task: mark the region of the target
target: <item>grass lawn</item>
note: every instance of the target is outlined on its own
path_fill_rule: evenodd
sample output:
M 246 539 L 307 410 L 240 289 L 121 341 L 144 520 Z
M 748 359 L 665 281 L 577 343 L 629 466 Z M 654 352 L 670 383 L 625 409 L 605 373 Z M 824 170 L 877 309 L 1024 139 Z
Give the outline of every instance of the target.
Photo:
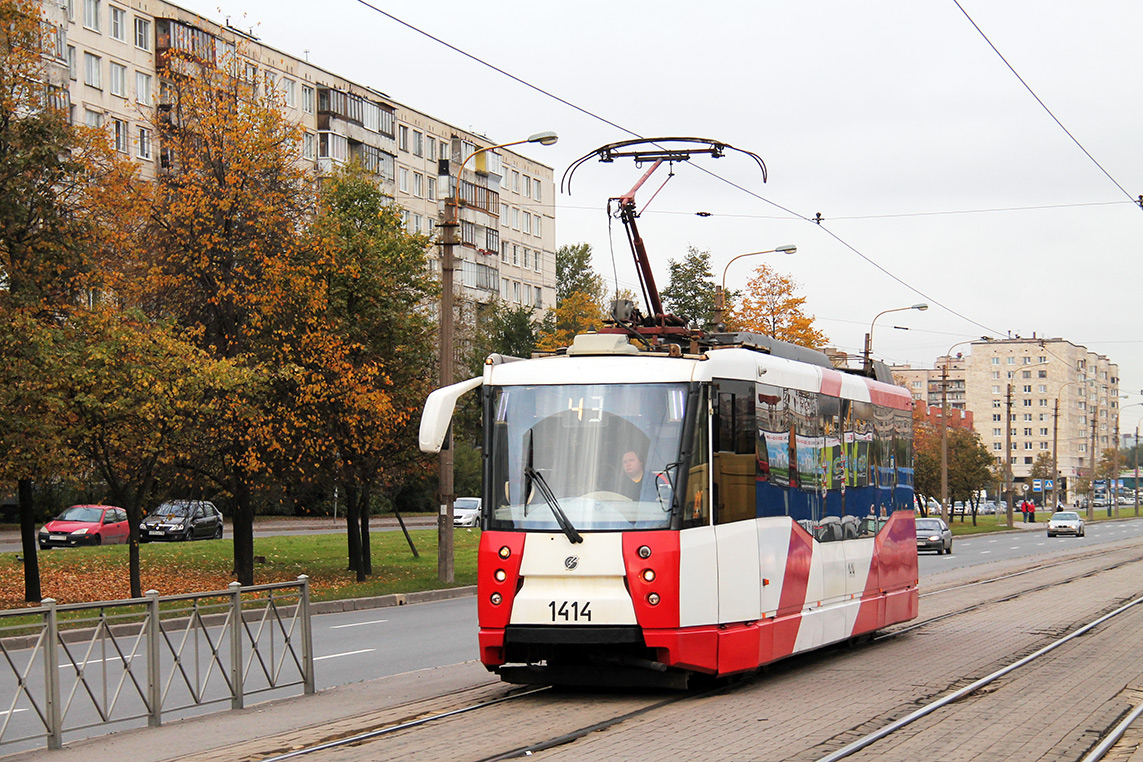
M 345 534 L 264 537 L 254 539 L 254 555 L 265 560 L 254 564 L 255 584 L 289 581 L 304 573 L 310 577 L 312 601 L 375 596 L 475 584 L 479 530 L 455 529 L 455 582 L 448 585 L 437 580 L 437 540 L 435 528 L 409 531 L 420 555 L 414 558 L 403 534 L 399 531 L 371 532 L 373 575 L 364 583 L 356 583 L 354 574 L 347 570 L 347 543 Z M 128 547 L 122 545 L 39 551 L 42 594 L 64 604 L 129 598 Z M 154 589 L 164 595 L 225 589 L 233 579 L 233 542 L 228 538 L 221 540 L 172 543 L 147 543 L 140 546 L 142 590 Z M 17 552 L 0 555 L 0 609 L 23 608 L 23 564 Z

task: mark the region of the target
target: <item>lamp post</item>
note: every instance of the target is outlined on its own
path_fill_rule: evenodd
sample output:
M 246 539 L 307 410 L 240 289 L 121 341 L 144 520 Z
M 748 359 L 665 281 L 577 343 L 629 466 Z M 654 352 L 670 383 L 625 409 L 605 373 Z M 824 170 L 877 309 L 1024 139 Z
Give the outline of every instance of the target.
M 526 143 L 552 145 L 559 139 L 555 132 L 539 132 L 524 139 L 478 149 L 463 159 L 455 175 L 455 187 L 446 200 L 446 221 L 442 223 L 441 290 L 439 344 L 440 382 L 441 387 L 454 384 L 454 277 L 455 267 L 454 246 L 458 243 L 459 209 L 464 167 L 471 158 L 481 153 Z M 454 467 L 451 428 L 439 456 L 439 497 L 441 508 L 438 518 L 438 579 L 443 582 L 452 582 L 454 578 L 453 514 L 454 510 Z
M 871 353 L 872 349 L 872 337 L 875 323 L 880 316 L 893 312 L 912 310 L 924 311 L 928 309 L 928 303 L 919 303 L 906 307 L 888 309 L 876 314 L 871 322 L 869 330 L 865 335 L 865 343 L 863 355 L 864 361 L 863 367 L 866 374 L 870 376 L 872 369 Z
M 953 349 L 964 344 L 969 344 L 977 341 L 977 338 L 954 343 L 945 354 L 945 360 L 942 370 L 942 417 L 941 440 L 941 495 L 942 517 L 947 524 L 951 518 L 948 500 L 948 421 L 949 413 L 947 389 L 950 358 Z M 983 336 L 978 339 L 986 342 L 991 341 L 991 337 Z
M 715 303 L 715 323 L 718 330 L 723 330 L 723 323 L 725 308 L 725 284 L 728 268 L 735 260 L 745 257 L 773 253 L 783 253 L 789 255 L 793 254 L 798 250 L 795 244 L 778 246 L 774 249 L 740 254 L 731 259 L 724 268 L 721 285 L 716 286 Z

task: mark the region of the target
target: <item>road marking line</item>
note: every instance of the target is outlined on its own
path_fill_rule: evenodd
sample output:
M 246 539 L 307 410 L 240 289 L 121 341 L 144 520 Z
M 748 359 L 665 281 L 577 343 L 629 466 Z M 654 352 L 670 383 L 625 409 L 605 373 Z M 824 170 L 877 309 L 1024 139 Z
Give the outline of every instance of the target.
M 383 623 L 385 623 L 389 620 L 374 620 L 372 621 L 354 623 L 332 626 L 328 629 L 338 629 L 352 627 Z
M 980 551 L 981 554 L 989 554 L 992 552 L 989 550 L 983 550 L 985 551 Z
M 110 657 L 102 659 L 90 659 L 81 664 L 64 663 L 59 665 L 59 669 L 83 667 L 94 664 L 109 662 L 129 663 L 133 660 L 134 656 L 129 655 L 124 658 L 117 657 Z
M 372 652 L 376 649 L 368 648 L 370 649 L 363 649 L 354 651 L 335 654 L 317 657 L 314 657 L 313 661 L 317 661 L 326 659 Z
M 0 711 L 0 715 L 14 714 L 29 711 L 25 708 L 21 708 L 19 709 L 15 709 L 10 712 L 7 710 Z

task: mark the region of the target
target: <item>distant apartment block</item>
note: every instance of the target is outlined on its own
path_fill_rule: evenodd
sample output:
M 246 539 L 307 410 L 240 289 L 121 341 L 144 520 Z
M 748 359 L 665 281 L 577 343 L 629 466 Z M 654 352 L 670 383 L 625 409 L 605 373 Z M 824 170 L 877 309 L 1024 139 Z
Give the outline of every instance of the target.
M 476 149 L 519 137 L 513 134 L 498 141 L 461 129 L 395 101 L 379 90 L 350 80 L 268 46 L 241 30 L 209 20 L 163 0 L 41 0 L 49 24 L 54 27 L 49 78 L 66 89 L 71 121 L 107 128 L 118 151 L 140 164 L 145 177 L 162 173 L 166 158 L 151 129 L 154 115 L 168 106 L 161 74 L 171 52 L 177 51 L 211 63 L 238 57 L 242 78 L 258 87 L 272 87 L 280 94 L 284 114 L 304 129 L 300 160 L 320 174 L 355 159 L 371 172 L 382 192 L 400 206 L 408 231 L 432 236 L 443 217 L 445 201 L 459 191 L 461 201 L 457 275 L 459 296 L 480 305 L 499 297 L 511 304 L 547 309 L 555 302 L 555 193 L 552 168 L 506 149 L 481 154 L 465 166 L 465 175 L 456 189 L 455 171 Z

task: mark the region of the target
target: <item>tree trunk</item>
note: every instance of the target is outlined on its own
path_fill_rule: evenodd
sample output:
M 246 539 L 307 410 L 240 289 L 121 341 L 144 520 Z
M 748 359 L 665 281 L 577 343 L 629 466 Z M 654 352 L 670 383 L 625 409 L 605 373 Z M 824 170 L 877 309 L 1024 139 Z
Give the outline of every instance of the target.
M 25 602 L 38 603 L 42 600 L 41 584 L 37 552 L 36 521 L 33 502 L 33 483 L 31 479 L 19 479 L 18 484 L 18 498 L 20 521 L 20 529 L 24 562 Z
M 363 581 L 362 569 L 360 522 L 358 514 L 359 506 L 357 499 L 357 489 L 355 485 L 346 483 L 345 487 L 346 501 L 346 508 L 345 515 L 347 527 L 348 561 L 348 570 L 356 572 L 359 581 Z
M 233 475 L 232 493 L 235 499 L 233 523 L 234 563 L 234 572 L 239 583 L 245 586 L 254 584 L 253 565 L 253 507 L 251 502 L 250 487 L 243 469 L 236 468 Z
M 358 574 L 358 582 L 365 581 L 365 578 L 372 575 L 372 571 L 369 526 L 370 515 L 369 504 L 369 492 L 368 488 L 362 488 L 360 495 L 360 505 L 359 509 L 361 533 L 361 563 Z

